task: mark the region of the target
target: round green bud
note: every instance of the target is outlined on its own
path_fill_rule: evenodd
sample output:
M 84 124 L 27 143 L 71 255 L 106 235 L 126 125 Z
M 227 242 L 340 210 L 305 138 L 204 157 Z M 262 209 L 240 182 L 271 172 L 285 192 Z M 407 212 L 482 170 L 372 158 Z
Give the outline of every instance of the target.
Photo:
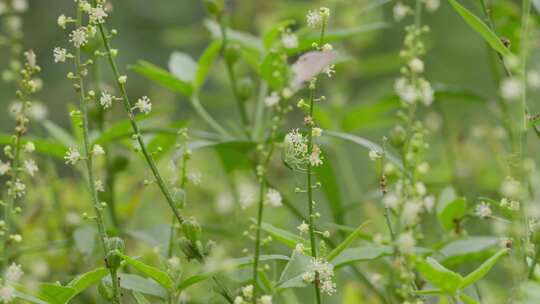
M 186 238 L 194 244 L 200 239 L 202 234 L 202 230 L 199 224 L 196 220 L 196 219 L 192 217 L 186 220 L 182 223 L 182 229 Z
M 239 45 L 235 44 L 228 44 L 225 49 L 224 57 L 227 64 L 232 66 L 233 65 L 239 60 L 240 56 L 240 49 Z

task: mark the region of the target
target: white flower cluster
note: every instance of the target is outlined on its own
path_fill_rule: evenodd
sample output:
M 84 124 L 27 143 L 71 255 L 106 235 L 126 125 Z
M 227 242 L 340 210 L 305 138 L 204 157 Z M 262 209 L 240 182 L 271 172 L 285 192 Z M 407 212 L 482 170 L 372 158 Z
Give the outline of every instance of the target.
M 393 14 L 394 20 L 398 22 L 402 20 L 409 15 L 413 15 L 413 9 L 410 7 L 404 4 L 400 1 L 399 1 L 394 5 L 393 10 Z M 422 1 L 425 6 L 427 11 L 431 12 L 435 12 L 440 6 L 440 0 L 422 0 Z
M 330 263 L 320 258 L 312 258 L 308 271 L 307 271 L 302 274 L 302 278 L 305 282 L 310 283 L 314 283 L 317 276 L 319 281 L 320 287 L 322 292 L 328 295 L 333 295 L 336 291 L 336 285 L 333 280 L 334 276 L 334 266 Z
M 4 276 L 5 284 L 0 286 L 0 301 L 3 303 L 9 303 L 16 299 L 15 288 L 11 285 L 18 282 L 24 273 L 21 268 L 21 265 L 15 264 L 17 263 L 12 263 L 5 271 Z
M 320 26 L 325 20 L 329 18 L 330 14 L 330 10 L 326 7 L 322 7 L 317 10 L 310 10 L 306 16 L 306 22 L 308 26 L 314 28 Z
M 475 209 L 474 214 L 478 217 L 485 219 L 491 217 L 492 213 L 492 211 L 489 205 L 485 202 L 482 202 L 476 206 Z
M 233 303 L 236 304 L 248 304 L 252 303 L 253 297 L 254 286 L 252 285 L 248 285 L 244 287 L 243 287 L 240 295 L 235 298 Z M 263 304 L 272 304 L 272 296 L 270 295 L 262 295 L 256 302 L 256 303 Z
M 311 153 L 308 153 L 308 138 L 304 136 L 300 133 L 298 129 L 294 129 L 285 136 L 284 143 L 284 149 L 285 159 L 289 164 L 294 165 L 298 168 L 302 168 L 304 166 L 308 163 L 312 166 L 317 166 L 322 165 L 323 158 L 321 154 L 321 150 L 319 146 L 315 144 L 312 145 L 312 149 Z M 317 134 L 321 134 L 318 131 Z

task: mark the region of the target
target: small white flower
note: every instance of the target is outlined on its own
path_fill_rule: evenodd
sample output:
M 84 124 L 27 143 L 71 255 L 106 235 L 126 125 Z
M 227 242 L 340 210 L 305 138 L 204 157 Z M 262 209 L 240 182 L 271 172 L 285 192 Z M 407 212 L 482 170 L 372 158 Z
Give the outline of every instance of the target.
M 118 78 L 118 82 L 121 84 L 123 84 L 127 83 L 127 76 L 123 75 Z
M 195 185 L 197 185 L 201 184 L 202 180 L 202 174 L 199 172 L 191 172 L 188 174 L 188 178 L 191 183 Z
M 12 184 L 8 191 L 8 194 L 14 197 L 19 198 L 25 195 L 26 191 L 26 185 L 23 183 L 22 183 L 20 179 L 17 179 L 13 185 Z
M 13 0 L 12 3 L 13 10 L 20 13 L 24 12 L 28 10 L 28 4 L 27 0 Z
M 321 151 L 318 145 L 313 145 L 312 149 L 312 153 L 309 155 L 309 159 L 308 159 L 310 164 L 315 167 L 323 164 L 321 153 Z
M 435 93 L 431 86 L 429 82 L 423 79 L 419 79 L 419 96 L 420 100 L 424 103 L 425 107 L 431 105 L 435 98 Z
M 23 163 L 24 170 L 31 176 L 33 177 L 35 173 L 39 170 L 37 165 L 36 165 L 35 161 L 30 159 L 31 160 L 25 160 Z
M 266 200 L 269 206 L 278 207 L 282 206 L 282 197 L 279 191 L 275 190 L 277 189 L 269 188 L 266 194 Z
M 105 18 L 108 17 L 106 10 L 103 6 L 99 4 L 95 8 L 91 8 L 89 12 L 89 17 L 90 23 L 94 23 L 95 24 L 97 23 L 101 24 L 105 22 Z
M 540 72 L 536 71 L 530 71 L 527 76 L 527 79 L 528 85 L 532 88 L 536 89 L 540 88 Z
M 100 100 L 99 101 L 101 106 L 105 109 L 109 108 L 112 105 L 114 98 L 113 96 L 105 92 L 101 92 Z
M 299 44 L 297 35 L 294 34 L 289 32 L 287 32 L 282 35 L 281 39 L 283 46 L 287 49 L 293 49 L 297 48 Z
M 404 205 L 404 207 L 402 213 L 402 218 L 405 224 L 410 225 L 411 225 L 417 222 L 418 216 L 422 209 L 422 204 L 412 201 L 407 201 Z
M 88 31 L 85 27 L 80 27 L 80 28 L 73 30 L 70 34 L 70 39 L 69 41 L 73 43 L 76 48 L 80 48 L 80 47 L 85 45 L 88 41 Z
M 244 299 L 240 296 L 236 296 L 238 297 L 235 297 L 233 304 L 243 304 L 245 303 Z
M 0 301 L 1 299 L 3 303 L 9 303 L 15 299 L 15 290 L 12 286 L 6 285 L 0 287 Z
M 152 108 L 152 104 L 147 96 L 142 96 L 144 97 L 139 98 L 137 102 L 136 103 L 134 108 L 136 108 L 140 111 L 146 114 L 148 114 L 150 113 Z
M 322 134 L 323 130 L 321 128 L 315 127 L 313 128 L 312 129 L 312 136 L 315 137 L 320 137 Z
M 331 295 L 335 293 L 336 291 L 336 285 L 333 281 L 329 280 L 323 280 L 321 284 L 321 291 L 326 294 L 329 295 Z
M 413 252 L 416 244 L 416 241 L 413 236 L 411 232 L 407 232 L 400 234 L 397 239 L 397 245 L 400 251 L 404 253 L 409 254 Z
M 0 159 L 0 176 L 2 176 L 9 172 L 11 168 L 11 164 L 8 162 L 2 162 Z
M 435 11 L 439 8 L 440 4 L 440 0 L 425 0 L 426 9 L 430 12 L 434 12 Z
M 476 206 L 475 211 L 475 215 L 481 218 L 488 218 L 492 215 L 492 211 L 489 205 L 485 202 L 481 202 L 480 204 Z
M 322 46 L 321 50 L 324 52 L 332 51 L 333 50 L 333 46 L 331 44 L 327 43 L 326 43 Z
M 301 224 L 296 228 L 299 230 L 301 234 L 305 234 L 309 232 L 309 225 L 303 221 L 302 220 L 302 224 Z
M 333 64 L 325 68 L 323 72 L 327 75 L 328 78 L 332 78 L 332 77 L 335 73 L 335 65 Z
M 68 19 L 65 15 L 61 14 L 63 15 L 61 15 L 57 18 L 57 22 L 58 26 L 62 28 L 62 29 L 66 29 L 66 26 Z
M 43 121 L 46 117 L 48 113 L 48 111 L 46 107 L 43 103 L 39 102 L 33 102 L 31 107 L 29 108 L 28 112 L 28 116 L 33 120 L 39 121 Z
M 315 280 L 315 273 L 310 271 L 309 271 L 302 274 L 302 279 L 304 282 L 311 283 Z
M 315 10 L 310 10 L 307 15 L 306 17 L 306 21 L 308 26 L 314 28 L 318 26 L 322 21 L 323 19 L 319 11 Z
M 265 295 L 260 298 L 260 304 L 272 304 L 272 296 L 269 295 Z
M 105 153 L 105 152 L 102 146 L 98 144 L 95 144 L 92 149 L 92 154 L 96 156 L 100 155 L 104 155 Z
M 21 265 L 15 264 L 17 263 L 12 263 L 6 270 L 5 275 L 5 279 L 10 282 L 18 282 L 24 273 L 21 268 Z
M 410 7 L 407 6 L 400 2 L 398 2 L 393 8 L 393 16 L 396 21 L 400 21 L 406 17 L 411 11 Z
M 414 58 L 409 62 L 409 66 L 412 71 L 416 73 L 422 73 L 424 70 L 424 65 L 423 61 L 418 58 Z
M 75 148 L 69 148 L 69 149 L 64 157 L 65 163 L 68 164 L 74 165 L 75 164 L 81 159 L 81 155 L 77 149 Z
M 371 161 L 375 161 L 382 158 L 382 153 L 380 153 L 380 152 L 373 149 L 372 148 L 369 152 L 369 158 Z
M 9 236 L 9 239 L 15 242 L 16 243 L 21 243 L 23 238 L 22 237 L 20 234 L 14 234 Z
M 253 289 L 254 289 L 253 285 L 247 285 L 242 289 L 242 293 L 245 298 L 247 299 L 251 299 L 253 296 Z
M 270 95 L 265 97 L 264 102 L 268 107 L 272 107 L 279 103 L 280 99 L 280 97 L 278 93 L 276 92 L 272 92 Z
M 382 201 L 384 206 L 387 208 L 395 208 L 399 205 L 400 201 L 398 196 L 390 193 L 384 196 Z
M 102 180 L 97 179 L 99 180 L 96 180 L 94 186 L 95 186 L 95 190 L 99 192 L 104 192 L 105 190 L 104 185 L 102 181 Z
M 505 100 L 512 101 L 520 98 L 522 93 L 523 85 L 523 83 L 518 79 L 514 77 L 511 77 L 504 79 L 501 85 L 500 92 L 501 90 L 501 95 Z
M 305 247 L 303 243 L 298 243 L 297 245 L 296 243 L 295 250 L 296 252 L 302 254 L 304 253 Z

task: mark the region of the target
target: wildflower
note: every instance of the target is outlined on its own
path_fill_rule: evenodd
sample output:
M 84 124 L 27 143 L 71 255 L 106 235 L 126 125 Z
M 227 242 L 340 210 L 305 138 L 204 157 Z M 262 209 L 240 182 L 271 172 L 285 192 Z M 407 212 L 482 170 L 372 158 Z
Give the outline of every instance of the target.
M 260 298 L 260 304 L 272 304 L 272 296 L 269 295 L 265 295 Z
M 501 85 L 500 92 L 501 90 L 501 96 L 506 100 L 512 101 L 520 98 L 522 93 L 523 83 L 518 79 L 514 77 L 510 77 L 505 79 L 504 79 Z
M 152 105 L 149 98 L 146 96 L 142 96 L 144 97 L 139 98 L 137 102 L 136 101 L 134 109 L 135 108 L 140 109 L 138 110 L 144 113 L 147 114 L 151 113 Z
M 28 153 L 31 153 L 35 151 L 35 144 L 33 142 L 29 141 L 23 146 L 24 151 Z
M 33 177 L 35 173 L 39 170 L 37 165 L 36 165 L 35 161 L 30 159 L 31 160 L 25 160 L 23 164 L 24 169 L 29 175 Z
M 423 79 L 418 79 L 419 85 L 419 97 L 422 102 L 427 106 L 431 105 L 434 100 L 434 91 L 431 86 L 429 82 Z
M 295 247 L 295 251 L 298 253 L 303 254 L 305 249 L 305 247 L 303 243 L 297 243 Z
M 324 72 L 327 76 L 328 78 L 332 78 L 332 77 L 335 73 L 335 65 L 332 64 L 325 68 Z
M 502 183 L 500 189 L 501 194 L 507 197 L 515 198 L 521 194 L 521 187 L 520 182 L 510 177 L 507 177 Z
M 412 71 L 416 73 L 420 73 L 424 71 L 424 65 L 423 61 L 418 58 L 414 58 L 409 62 L 409 66 Z
M 36 55 L 33 50 L 29 50 L 25 52 L 24 53 L 25 59 L 27 64 L 32 68 L 35 68 L 36 66 Z
M 126 84 L 127 82 L 127 76 L 123 75 L 118 78 L 118 82 L 121 84 Z
M 21 265 L 15 264 L 17 263 L 12 263 L 6 270 L 5 275 L 5 279 L 10 282 L 17 282 L 21 278 L 24 273 L 21 268 Z
M 336 291 L 336 284 L 333 282 L 329 280 L 325 280 L 327 281 L 322 281 L 321 286 L 321 290 L 322 292 L 328 294 L 326 295 L 331 295 L 335 293 Z
M 9 303 L 15 299 L 15 290 L 12 286 L 6 285 L 0 287 L 0 301 L 1 299 L 3 303 Z
M 398 207 L 400 201 L 399 200 L 398 196 L 394 194 L 388 194 L 384 196 L 382 200 L 383 205 L 387 208 L 394 208 Z
M 245 303 L 244 299 L 240 296 L 237 296 L 234 300 L 233 304 L 243 304 Z
M 75 164 L 81 159 L 81 155 L 77 149 L 73 148 L 69 148 L 69 149 L 64 157 L 65 163 L 68 164 L 74 165 Z
M 202 181 L 202 174 L 199 172 L 191 172 L 188 174 L 188 178 L 191 183 L 195 185 L 199 185 Z
M 293 49 L 297 48 L 299 44 L 297 35 L 294 34 L 289 32 L 285 32 L 287 33 L 282 34 L 281 41 L 283 45 L 286 49 Z
M 22 236 L 19 234 L 14 234 L 9 236 L 10 240 L 14 241 L 16 243 L 21 243 L 22 241 Z
M 80 28 L 73 30 L 70 35 L 70 39 L 69 41 L 73 43 L 76 48 L 80 48 L 80 47 L 85 45 L 88 41 L 88 31 L 85 27 L 80 27 Z
M 313 145 L 312 150 L 312 152 L 309 157 L 309 161 L 310 165 L 315 167 L 323 164 L 322 163 L 321 151 L 318 145 Z
M 318 274 L 321 288 L 321 291 L 331 296 L 336 290 L 336 286 L 333 281 L 334 273 L 334 266 L 330 263 L 322 259 L 318 258 L 312 258 L 311 263 L 308 270 L 302 274 L 302 279 L 306 282 L 310 283 L 314 282 L 317 274 Z
M 492 211 L 489 205 L 485 202 L 481 202 L 480 204 L 476 206 L 475 211 L 475 215 L 481 218 L 488 218 L 492 215 Z
M 280 97 L 278 93 L 276 92 L 272 92 L 269 96 L 265 97 L 264 102 L 267 105 L 265 106 L 271 107 L 279 103 L 280 99 Z
M 279 191 L 275 190 L 277 189 L 269 188 L 266 194 L 266 200 L 269 205 L 274 207 L 278 207 L 282 206 L 282 197 Z
M 254 289 L 253 285 L 247 285 L 249 286 L 245 286 L 242 290 L 242 293 L 245 298 L 250 299 L 253 297 L 253 289 Z
M 26 191 L 26 185 L 23 183 L 22 183 L 20 179 L 17 179 L 13 185 L 9 188 L 8 193 L 8 194 L 13 196 L 14 197 L 19 198 L 25 195 Z
M 105 92 L 102 92 L 99 101 L 101 106 L 105 109 L 109 108 L 112 104 L 114 97 L 111 95 Z
M 101 24 L 105 22 L 105 18 L 108 17 L 106 10 L 103 6 L 99 4 L 95 8 L 91 8 L 89 12 L 89 19 L 90 23 L 96 24 Z
M 241 194 L 240 199 L 240 204 L 243 209 L 250 207 L 254 202 L 255 200 L 256 191 L 254 187 L 251 183 L 242 183 L 239 188 L 239 193 Z
M 317 127 L 313 127 L 315 128 L 312 128 L 312 136 L 315 137 L 320 137 L 322 134 L 322 129 Z
M 380 152 L 373 149 L 372 148 L 369 152 L 369 159 L 372 161 L 378 160 L 378 159 L 382 158 L 382 153 L 380 153 Z
M 96 156 L 100 155 L 104 155 L 105 153 L 105 152 L 102 146 L 101 146 L 97 144 L 95 144 L 92 149 L 92 154 Z
M 426 9 L 430 12 L 434 12 L 435 11 L 439 8 L 440 4 L 440 0 L 425 0 Z
M 417 91 L 414 86 L 408 83 L 408 80 L 402 77 L 397 79 L 394 85 L 394 88 L 397 94 L 400 98 L 403 101 L 410 104 L 414 103 L 417 100 L 418 96 Z
M 58 26 L 62 28 L 62 29 L 66 29 L 66 25 L 68 20 L 68 18 L 64 15 L 63 14 L 58 17 L 57 22 Z
M 320 25 L 323 19 L 319 11 L 314 10 L 310 10 L 307 15 L 306 17 L 306 21 L 308 26 L 314 28 Z
M 393 8 L 393 16 L 396 21 L 400 21 L 406 17 L 411 11 L 410 7 L 407 6 L 400 2 L 398 2 Z
M 413 236 L 411 232 L 406 232 L 401 234 L 400 234 L 397 239 L 397 245 L 400 251 L 406 254 L 411 254 L 414 250 L 414 246 L 416 245 L 416 241 Z
M 11 5 L 12 5 L 13 10 L 20 13 L 24 12 L 28 10 L 28 4 L 27 0 L 13 0 Z
M 99 192 L 104 192 L 105 190 L 103 182 L 100 180 L 96 180 L 94 186 L 95 184 L 95 190 Z
M 308 233 L 309 231 L 309 225 L 303 221 L 302 220 L 302 224 L 300 224 L 297 228 L 300 232 L 302 234 Z
M 327 43 L 326 43 L 322 46 L 321 50 L 324 52 L 332 51 L 333 50 L 333 46 L 331 44 Z
M 2 162 L 0 159 L 0 176 L 2 176 L 6 174 L 11 168 L 11 166 L 9 162 Z

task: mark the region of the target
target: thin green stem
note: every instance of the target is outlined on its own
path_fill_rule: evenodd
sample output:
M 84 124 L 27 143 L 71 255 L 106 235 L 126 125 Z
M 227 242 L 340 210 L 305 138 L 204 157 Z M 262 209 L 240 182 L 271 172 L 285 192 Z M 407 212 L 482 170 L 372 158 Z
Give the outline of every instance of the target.
M 87 181 L 93 204 L 100 241 L 104 251 L 105 255 L 107 255 L 108 251 L 107 241 L 108 237 L 102 212 L 102 207 L 100 204 L 96 187 L 94 170 L 93 165 L 93 157 L 91 150 L 89 137 L 88 110 L 84 84 L 84 75 L 83 70 L 87 68 L 82 65 L 81 58 L 81 49 L 77 47 L 75 58 L 75 67 L 77 74 L 77 81 L 76 90 L 79 95 L 80 105 L 82 117 L 82 128 L 84 155 L 84 160 L 86 167 Z M 106 262 L 108 269 L 109 267 L 112 284 L 112 302 L 116 304 L 120 304 L 120 289 L 116 271 L 117 270 L 109 265 L 107 260 Z M 82 19 L 82 11 L 78 6 L 77 11 L 77 19 L 76 23 L 77 27 L 81 27 Z
M 199 97 L 197 94 L 193 94 L 190 99 L 190 102 L 192 106 L 195 110 L 198 115 L 211 127 L 217 132 L 221 135 L 226 138 L 232 138 L 233 136 L 223 127 L 207 112 L 205 108 L 201 105 Z

